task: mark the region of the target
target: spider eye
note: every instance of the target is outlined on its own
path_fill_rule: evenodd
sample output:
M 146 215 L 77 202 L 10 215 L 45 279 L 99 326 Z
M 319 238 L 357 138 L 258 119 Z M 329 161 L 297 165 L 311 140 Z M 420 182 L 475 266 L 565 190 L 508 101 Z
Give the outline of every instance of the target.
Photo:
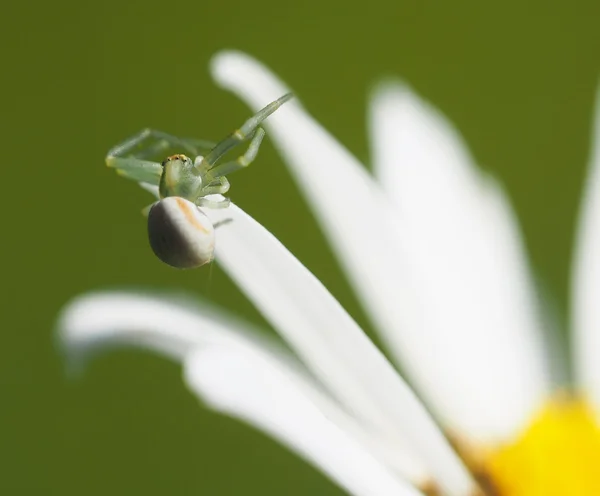
M 193 203 L 180 197 L 167 197 L 154 204 L 148 214 L 148 231 L 150 246 L 157 257 L 166 264 L 179 269 L 196 268 L 209 262 L 213 259 L 214 245 L 214 228 L 206 215 Z
M 171 163 L 175 163 L 187 165 L 192 165 L 193 162 L 190 158 L 183 154 L 177 154 L 169 156 L 162 162 L 163 168 L 166 164 Z

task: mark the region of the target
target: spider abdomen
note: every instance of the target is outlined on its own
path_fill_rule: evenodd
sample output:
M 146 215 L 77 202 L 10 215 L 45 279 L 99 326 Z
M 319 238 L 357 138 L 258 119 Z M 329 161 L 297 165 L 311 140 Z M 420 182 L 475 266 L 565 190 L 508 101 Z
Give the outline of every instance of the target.
M 181 197 L 171 196 L 156 202 L 151 208 L 148 214 L 148 233 L 150 245 L 156 256 L 165 263 L 173 267 L 182 269 L 195 268 L 210 262 L 213 258 L 214 250 L 214 227 L 208 218 L 195 204 Z

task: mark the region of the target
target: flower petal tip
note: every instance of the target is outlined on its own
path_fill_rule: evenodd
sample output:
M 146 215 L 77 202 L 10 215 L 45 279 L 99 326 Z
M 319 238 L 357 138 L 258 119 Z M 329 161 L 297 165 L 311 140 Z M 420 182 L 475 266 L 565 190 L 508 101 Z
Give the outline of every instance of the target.
M 56 351 L 64 358 L 64 372 L 66 377 L 71 380 L 75 380 L 80 379 L 84 372 L 89 358 L 89 349 L 82 341 L 81 331 L 82 327 L 82 312 L 84 312 L 89 300 L 89 295 L 83 295 L 75 298 L 68 302 L 61 310 L 55 325 L 54 340 L 54 344 Z
M 211 59 L 209 65 L 210 72 L 214 80 L 221 86 L 226 86 L 231 77 L 236 74 L 239 67 L 244 64 L 249 62 L 253 62 L 255 61 L 241 51 L 230 49 L 218 51 Z
M 210 61 L 210 73 L 217 84 L 222 88 L 232 91 L 254 107 L 259 108 L 290 91 L 288 87 L 264 65 L 252 57 L 240 51 L 234 50 L 225 50 L 217 53 Z M 287 103 L 286 108 L 295 103 L 294 101 Z
M 390 99 L 396 99 L 411 95 L 416 96 L 415 92 L 407 82 L 398 78 L 388 77 L 390 78 L 384 78 L 373 84 L 370 91 L 372 98 L 385 100 Z
M 75 297 L 65 305 L 61 311 L 57 320 L 55 336 L 57 349 L 67 357 L 69 373 L 75 367 L 79 371 L 94 351 L 103 344 L 102 321 L 105 314 L 104 304 L 111 301 L 110 295 L 99 292 L 94 292 Z
M 61 310 L 57 319 L 55 336 L 56 336 L 57 343 L 62 350 L 68 350 L 76 340 L 76 330 L 79 326 L 79 322 L 81 313 L 81 308 L 82 304 L 85 305 L 86 296 L 78 296 L 67 303 Z
M 389 78 L 380 81 L 373 86 L 371 90 L 371 101 L 373 106 L 373 110 L 376 114 L 375 118 L 382 118 L 381 113 L 398 116 L 402 116 L 414 118 L 417 115 L 422 114 L 439 115 L 439 111 L 435 110 L 431 105 L 416 92 L 410 84 L 403 80 L 393 78 Z

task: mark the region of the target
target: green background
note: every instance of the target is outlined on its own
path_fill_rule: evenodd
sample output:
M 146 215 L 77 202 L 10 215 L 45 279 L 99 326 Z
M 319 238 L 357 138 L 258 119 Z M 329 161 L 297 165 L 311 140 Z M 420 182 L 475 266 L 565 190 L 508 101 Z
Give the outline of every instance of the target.
M 560 320 L 568 314 L 569 269 L 576 218 L 588 154 L 593 100 L 598 79 L 600 38 L 598 2 L 502 2 L 502 7 L 483 7 L 479 1 L 444 2 L 389 0 L 362 2 L 190 1 L 62 2 L 12 2 L 2 7 L 1 53 L 2 235 L 0 383 L 0 494 L 72 495 L 343 494 L 331 482 L 276 443 L 240 423 L 208 412 L 184 389 L 177 364 L 131 349 L 105 355 L 92 362 L 81 381 L 68 381 L 54 343 L 54 320 L 62 305 L 79 293 L 98 288 L 136 287 L 185 290 L 217 302 L 260 324 L 260 317 L 217 267 L 182 273 L 161 265 L 148 250 L 140 208 L 149 200 L 142 191 L 104 168 L 104 153 L 118 141 L 144 127 L 155 127 L 175 134 L 218 139 L 249 116 L 249 110 L 233 96 L 216 88 L 208 75 L 207 62 L 215 50 L 241 48 L 265 62 L 292 86 L 313 114 L 367 164 L 369 152 L 365 126 L 366 99 L 370 85 L 383 76 L 400 76 L 448 115 L 466 137 L 477 159 L 502 179 L 517 210 L 533 264 L 556 304 Z M 232 198 L 269 228 L 320 278 L 363 325 L 369 327 L 305 205 L 269 142 L 251 169 L 233 178 Z

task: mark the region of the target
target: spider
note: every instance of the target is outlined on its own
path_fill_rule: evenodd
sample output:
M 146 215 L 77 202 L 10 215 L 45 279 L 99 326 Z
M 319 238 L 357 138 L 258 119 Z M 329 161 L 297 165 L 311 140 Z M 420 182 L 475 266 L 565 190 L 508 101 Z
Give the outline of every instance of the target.
M 106 158 L 107 167 L 116 169 L 117 173 L 127 178 L 147 185 L 158 186 L 159 200 L 143 210 L 148 219 L 148 235 L 151 248 L 159 259 L 170 266 L 181 269 L 198 267 L 212 261 L 214 254 L 214 229 L 217 225 L 213 226 L 201 208 L 227 208 L 230 199 L 223 197 L 217 200 L 208 196 L 217 194 L 222 195 L 229 191 L 230 184 L 225 175 L 249 166 L 256 157 L 265 132 L 259 125 L 283 104 L 292 98 L 289 92 L 261 109 L 238 129 L 216 144 L 203 140 L 176 137 L 155 129 L 145 129 L 110 150 Z M 244 154 L 232 161 L 218 162 L 226 153 L 247 140 L 251 142 Z M 178 148 L 195 157 L 194 160 L 181 153 L 168 156 L 162 163 L 151 161 L 151 157 L 172 148 Z M 201 155 L 200 151 L 207 151 L 206 155 Z

